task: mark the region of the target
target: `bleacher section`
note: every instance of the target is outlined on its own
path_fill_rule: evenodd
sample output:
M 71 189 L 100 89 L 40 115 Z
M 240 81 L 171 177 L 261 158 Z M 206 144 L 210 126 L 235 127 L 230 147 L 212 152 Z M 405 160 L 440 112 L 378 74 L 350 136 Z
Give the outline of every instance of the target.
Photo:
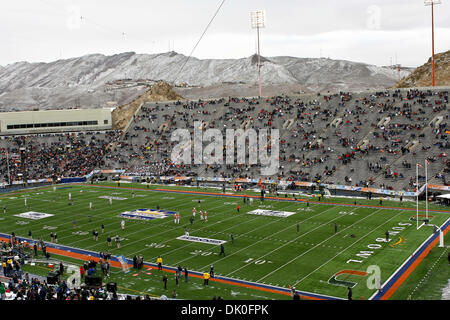
M 83 147 L 74 154 L 82 158 L 77 160 L 75 168 L 67 162 L 59 172 L 54 164 L 41 172 L 30 163 L 33 175 L 47 177 L 51 173 L 64 173 L 67 177 L 88 172 L 92 169 L 124 169 L 128 175 L 176 176 L 242 178 L 260 178 L 260 169 L 258 165 L 220 165 L 190 164 L 175 165 L 171 160 L 171 153 L 175 142 L 171 142 L 171 135 L 177 128 L 187 128 L 192 134 L 195 121 L 203 121 L 204 129 L 213 128 L 220 129 L 225 137 L 225 129 L 280 129 L 280 167 L 277 174 L 265 178 L 328 183 L 410 191 L 415 187 L 415 164 L 429 160 L 428 175 L 431 183 L 447 184 L 445 175 L 450 171 L 447 153 L 449 148 L 448 121 L 448 91 L 440 89 L 430 90 L 406 89 L 379 92 L 347 93 L 304 97 L 240 98 L 226 98 L 214 100 L 162 103 L 146 103 L 141 106 L 124 133 L 107 134 L 93 140 L 95 148 Z M 56 140 L 59 148 L 64 149 L 65 139 L 69 139 L 71 145 L 78 145 L 70 138 L 40 136 L 32 145 L 32 150 L 41 148 L 42 143 L 51 144 Z M 8 147 L 17 155 L 20 138 L 12 138 L 0 141 L 3 156 L 0 165 L 5 173 L 4 149 Z M 81 145 L 90 143 L 91 137 L 83 137 Z M 82 159 L 91 159 L 85 169 Z M 421 184 L 424 180 L 423 169 L 420 173 Z M 63 156 L 64 152 L 58 153 L 54 156 Z M 89 156 L 80 156 L 87 151 Z

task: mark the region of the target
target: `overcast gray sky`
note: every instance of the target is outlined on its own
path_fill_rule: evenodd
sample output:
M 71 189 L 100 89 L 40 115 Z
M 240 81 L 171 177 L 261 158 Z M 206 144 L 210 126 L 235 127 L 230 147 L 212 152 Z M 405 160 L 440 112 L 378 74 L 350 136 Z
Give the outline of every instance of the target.
M 226 0 L 219 13 L 193 55 L 198 58 L 240 58 L 249 56 L 256 52 L 256 31 L 250 28 L 250 10 L 264 9 L 266 13 L 266 28 L 261 31 L 261 55 L 268 56 L 325 57 L 364 62 L 379 65 L 386 65 L 396 61 L 405 66 L 420 66 L 431 56 L 431 8 L 425 6 L 423 0 L 319 0 L 313 1 L 277 0 Z M 0 66 L 19 61 L 47 62 L 62 58 L 70 58 L 92 53 L 113 54 L 129 51 L 140 53 L 159 53 L 173 50 L 188 55 L 222 0 L 60 0 L 17 0 L 2 2 L 0 12 Z M 442 0 L 442 4 L 435 5 L 435 52 L 442 52 L 450 49 L 450 0 Z

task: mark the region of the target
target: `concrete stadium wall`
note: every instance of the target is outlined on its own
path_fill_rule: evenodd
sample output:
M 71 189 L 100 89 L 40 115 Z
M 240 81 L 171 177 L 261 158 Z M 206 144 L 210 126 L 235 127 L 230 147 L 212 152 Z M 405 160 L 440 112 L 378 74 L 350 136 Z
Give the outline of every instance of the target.
M 16 112 L 8 112 L 0 113 L 0 135 L 32 134 L 37 133 L 52 133 L 78 131 L 101 130 L 108 130 L 112 128 L 112 123 L 111 110 L 107 109 L 71 109 L 67 110 L 36 111 Z M 97 120 L 97 124 L 73 125 L 66 125 L 62 126 L 48 125 L 57 123 L 62 124 L 77 122 L 93 122 Z M 27 128 L 8 128 L 11 126 L 16 126 L 18 125 L 27 125 Z M 47 124 L 47 127 L 42 127 L 42 124 Z

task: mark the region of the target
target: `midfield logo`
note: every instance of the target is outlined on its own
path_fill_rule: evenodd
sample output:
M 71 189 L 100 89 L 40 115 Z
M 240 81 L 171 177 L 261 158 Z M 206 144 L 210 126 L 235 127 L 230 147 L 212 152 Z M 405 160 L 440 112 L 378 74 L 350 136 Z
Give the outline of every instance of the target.
M 27 212 L 26 212 L 19 214 L 13 215 L 15 216 L 34 220 L 38 220 L 52 216 L 53 216 L 53 214 L 43 213 L 31 211 Z
M 124 218 L 135 219 L 144 220 L 161 219 L 166 218 L 176 213 L 177 212 L 171 211 L 162 210 L 148 209 L 137 209 L 130 211 L 122 212 L 119 216 Z

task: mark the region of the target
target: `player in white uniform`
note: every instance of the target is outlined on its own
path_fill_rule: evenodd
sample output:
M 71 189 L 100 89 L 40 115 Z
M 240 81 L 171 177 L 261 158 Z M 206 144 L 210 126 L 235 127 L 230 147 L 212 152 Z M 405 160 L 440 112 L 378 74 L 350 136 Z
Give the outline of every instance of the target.
M 203 213 L 204 212 L 200 211 L 200 220 L 203 220 Z
M 112 198 L 110 196 L 109 201 L 110 205 L 112 205 Z
M 24 202 L 25 207 L 27 207 L 27 197 L 26 199 L 25 197 Z
M 123 219 L 121 222 L 121 229 L 124 230 L 125 226 L 125 222 Z
M 69 198 L 69 202 L 71 199 L 71 193 L 68 194 Z
M 181 223 L 180 222 L 180 216 L 181 218 L 180 213 L 178 213 L 177 216 L 177 224 Z
M 92 202 L 90 202 L 89 205 L 90 210 L 92 210 Z

